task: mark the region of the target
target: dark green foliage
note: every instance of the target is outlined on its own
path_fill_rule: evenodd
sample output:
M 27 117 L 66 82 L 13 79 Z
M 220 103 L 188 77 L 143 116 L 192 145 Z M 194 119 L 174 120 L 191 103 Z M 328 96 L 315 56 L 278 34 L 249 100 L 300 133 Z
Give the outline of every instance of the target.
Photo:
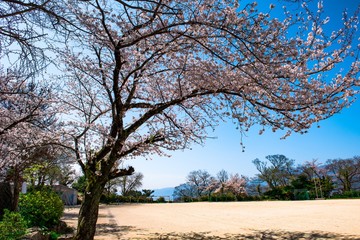
M 293 200 L 294 198 L 294 196 L 292 187 L 288 186 L 284 186 L 286 187 L 276 187 L 264 193 L 264 196 L 269 199 L 276 200 Z
M 159 197 L 157 200 L 158 203 L 165 203 L 166 201 L 164 197 Z
M 77 181 L 72 184 L 72 188 L 76 189 L 79 192 L 84 193 L 86 188 L 86 179 L 85 175 L 80 176 L 77 180 Z
M 146 189 L 142 189 L 142 195 L 146 197 L 151 197 L 154 192 L 154 190 Z
M 209 197 L 210 198 L 208 195 L 204 195 L 200 197 L 200 201 L 209 201 Z
M 334 183 L 331 178 L 330 176 L 325 176 L 320 179 L 320 181 L 321 185 L 323 194 L 323 196 L 327 198 L 330 197 L 331 192 L 334 190 Z
M 54 192 L 50 190 L 36 190 L 20 196 L 19 211 L 24 218 L 29 222 L 30 226 L 51 227 L 58 223 L 63 213 L 64 209 L 64 205 L 60 197 Z
M 0 223 L 0 240 L 14 240 L 19 239 L 24 235 L 26 234 L 27 227 L 27 223 L 21 215 L 20 213 L 14 212 L 10 212 L 9 210 L 5 209 L 4 211 L 4 215 L 2 220 Z
M 49 235 L 49 239 L 52 240 L 56 240 L 62 235 L 58 233 L 53 231 L 50 231 Z
M 234 194 L 230 193 L 226 193 L 226 194 L 217 195 L 217 197 L 216 195 L 217 201 L 236 201 L 236 196 Z
M 347 191 L 343 193 L 334 194 L 331 198 L 336 199 L 341 199 L 356 198 L 360 198 L 360 191 L 350 190 L 352 191 Z
M 310 181 L 306 175 L 300 174 L 302 175 L 299 175 L 291 181 L 291 185 L 295 188 L 293 189 L 308 189 L 308 190 L 312 189 L 314 184 Z

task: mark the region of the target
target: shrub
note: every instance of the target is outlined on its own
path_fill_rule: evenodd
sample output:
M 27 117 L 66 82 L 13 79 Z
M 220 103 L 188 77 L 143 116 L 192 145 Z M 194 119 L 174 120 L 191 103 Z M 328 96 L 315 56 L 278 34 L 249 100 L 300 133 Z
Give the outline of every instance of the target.
M 27 227 L 27 223 L 21 215 L 20 213 L 16 212 L 10 212 L 9 210 L 5 209 L 3 219 L 0 223 L 0 240 L 14 240 L 19 239 L 24 235 L 26 234 Z
M 56 225 L 59 221 L 63 213 L 64 209 L 64 205 L 60 197 L 54 192 L 50 190 L 37 190 L 20 196 L 19 205 L 19 209 L 22 216 L 29 222 L 30 226 L 49 227 Z
M 165 203 L 166 202 L 165 198 L 161 196 L 161 198 L 160 196 L 157 200 L 158 203 Z
M 293 190 L 289 186 L 285 186 L 283 187 L 277 187 L 270 190 L 264 193 L 265 197 L 269 199 L 276 200 L 293 200 L 294 198 Z

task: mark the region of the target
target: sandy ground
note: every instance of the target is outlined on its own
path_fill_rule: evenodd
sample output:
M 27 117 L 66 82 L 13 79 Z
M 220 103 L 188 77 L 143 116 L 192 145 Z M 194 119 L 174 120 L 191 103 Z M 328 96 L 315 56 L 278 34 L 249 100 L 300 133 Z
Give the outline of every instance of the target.
M 277 201 L 212 203 L 208 202 L 194 203 L 139 204 L 103 205 L 100 208 L 97 230 L 96 239 L 186 239 L 319 239 L 360 239 L 360 200 L 319 200 L 315 201 Z M 76 226 L 76 219 L 79 208 L 66 208 L 64 216 L 64 220 L 72 226 Z

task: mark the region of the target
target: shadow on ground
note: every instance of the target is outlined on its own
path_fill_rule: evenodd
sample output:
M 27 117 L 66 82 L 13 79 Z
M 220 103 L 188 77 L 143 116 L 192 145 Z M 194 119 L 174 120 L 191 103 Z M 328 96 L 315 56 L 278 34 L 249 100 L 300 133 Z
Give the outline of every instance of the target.
M 342 235 L 330 233 L 318 232 L 305 233 L 297 232 L 273 231 L 254 231 L 254 233 L 244 234 L 228 234 L 222 237 L 217 236 L 213 236 L 209 233 L 178 233 L 158 234 L 158 236 L 150 237 L 146 239 L 153 240 L 178 240 L 182 239 L 197 240 L 259 240 L 277 240 L 281 239 L 292 240 L 323 240 L 327 239 L 342 240 L 360 240 L 360 237 L 351 236 L 347 235 Z
M 68 212 L 64 212 L 63 214 L 63 218 L 71 220 L 77 220 L 78 218 L 78 213 Z

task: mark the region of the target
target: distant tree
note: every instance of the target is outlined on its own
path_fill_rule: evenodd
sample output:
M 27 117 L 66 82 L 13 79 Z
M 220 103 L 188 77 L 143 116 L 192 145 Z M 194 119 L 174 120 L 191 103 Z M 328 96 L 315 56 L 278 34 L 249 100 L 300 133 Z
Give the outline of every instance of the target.
M 257 177 L 253 177 L 249 179 L 246 186 L 246 191 L 249 196 L 261 196 L 264 191 L 266 191 L 267 186 L 266 188 L 262 183 L 265 182 Z
M 229 175 L 227 171 L 223 170 L 222 170 L 217 173 L 216 178 L 218 185 L 218 190 L 215 191 L 222 193 L 221 194 L 225 193 L 224 192 L 225 186 L 227 182 L 229 179 Z
M 340 186 L 341 191 L 344 192 L 352 190 L 354 190 L 354 186 L 357 185 L 359 188 L 360 178 L 360 158 L 359 156 L 355 156 L 355 157 L 347 159 L 338 159 L 328 160 L 325 167 L 333 176 L 337 182 Z
M 149 196 L 150 198 L 155 191 L 154 190 L 146 189 L 142 189 L 142 195 L 148 198 Z
M 121 183 L 121 179 L 117 178 L 118 179 L 113 179 L 107 182 L 105 186 L 104 193 L 105 194 L 109 197 L 112 194 L 116 194 L 118 191 L 118 189 L 122 182 Z
M 247 195 L 246 190 L 247 178 L 243 176 L 240 176 L 238 173 L 231 175 L 229 179 L 225 184 L 224 192 L 230 192 L 236 196 L 243 196 Z
M 185 183 L 175 187 L 174 191 L 173 196 L 175 200 L 189 199 L 197 197 L 197 193 L 196 189 L 194 185 L 190 185 L 189 183 Z
M 123 176 L 119 178 L 119 186 L 120 192 L 122 196 L 127 196 L 133 191 L 135 191 L 142 186 L 142 182 L 144 177 L 142 173 L 138 172 L 128 176 Z
M 253 162 L 257 169 L 261 173 L 257 174 L 258 178 L 266 182 L 271 189 L 272 189 L 289 185 L 291 178 L 294 174 L 294 160 L 290 159 L 283 155 L 277 154 L 279 155 L 273 155 L 265 156 L 268 162 L 257 159 L 253 160 Z M 267 165 L 269 161 L 270 165 Z
M 197 170 L 189 173 L 186 179 L 188 184 L 193 187 L 196 193 L 196 197 L 199 197 L 210 194 L 209 193 L 209 185 L 212 183 L 213 179 L 213 178 L 207 171 L 203 170 Z
M 334 188 L 332 179 L 325 167 L 325 166 L 317 162 L 317 160 L 312 160 L 305 163 L 297 167 L 297 173 L 298 175 L 291 184 L 300 189 L 300 185 L 309 190 L 316 198 L 321 197 L 329 197 L 331 192 Z

